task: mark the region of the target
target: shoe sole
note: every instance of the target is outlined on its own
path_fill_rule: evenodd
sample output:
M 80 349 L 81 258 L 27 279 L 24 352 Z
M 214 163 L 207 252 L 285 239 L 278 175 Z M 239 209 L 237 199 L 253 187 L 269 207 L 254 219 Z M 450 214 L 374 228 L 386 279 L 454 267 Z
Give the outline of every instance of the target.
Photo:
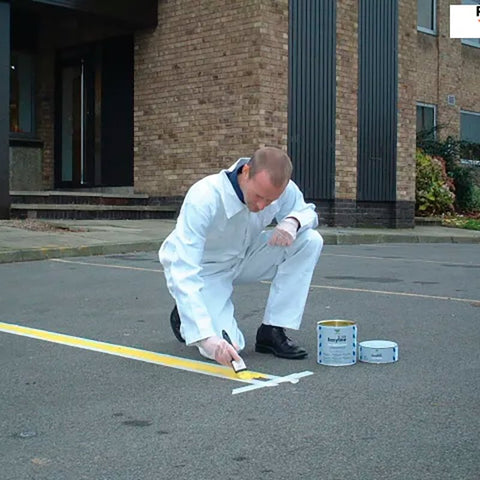
M 180 333 L 180 329 L 181 321 L 178 312 L 177 307 L 175 306 L 170 315 L 170 324 L 173 332 L 178 341 L 182 343 L 185 343 L 185 341 L 181 335 Z
M 308 356 L 308 352 L 299 353 L 295 354 L 285 354 L 279 353 L 273 348 L 269 346 L 256 344 L 255 347 L 255 351 L 259 353 L 270 354 L 272 354 L 280 358 L 291 359 L 302 359 Z

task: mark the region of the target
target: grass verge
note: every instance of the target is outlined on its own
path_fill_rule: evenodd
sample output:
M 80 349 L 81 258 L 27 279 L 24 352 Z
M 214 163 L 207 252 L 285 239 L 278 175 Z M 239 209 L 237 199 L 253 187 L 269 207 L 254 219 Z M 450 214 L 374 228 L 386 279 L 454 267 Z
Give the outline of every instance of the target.
M 476 212 L 478 213 L 467 215 L 457 215 L 449 217 L 444 217 L 442 220 L 442 225 L 451 227 L 467 229 L 472 230 L 480 230 L 480 212 Z

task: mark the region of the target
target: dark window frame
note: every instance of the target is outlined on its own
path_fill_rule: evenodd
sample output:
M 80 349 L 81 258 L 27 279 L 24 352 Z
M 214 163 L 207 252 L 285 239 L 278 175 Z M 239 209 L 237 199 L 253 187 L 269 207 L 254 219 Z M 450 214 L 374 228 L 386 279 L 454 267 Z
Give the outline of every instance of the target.
M 433 35 L 437 35 L 437 17 L 436 13 L 437 5 L 437 0 L 417 0 L 417 30 L 423 33 Z M 431 18 L 431 23 L 430 21 L 431 26 L 419 25 L 419 15 L 420 5 L 425 5 L 430 11 L 428 13 Z M 430 5 L 427 5 L 427 2 L 430 2 Z
M 417 102 L 416 105 L 416 123 L 417 127 L 416 131 L 418 135 L 419 132 L 423 132 L 427 130 L 423 124 L 421 129 L 418 129 L 418 113 L 419 109 L 432 109 L 433 111 L 433 124 L 429 130 L 431 130 L 433 134 L 433 139 L 437 138 L 436 137 L 437 117 L 437 108 L 435 104 L 430 104 L 422 102 Z M 423 121 L 422 124 L 424 123 Z
M 24 50 L 11 50 L 11 56 L 10 97 L 9 111 L 10 121 L 9 126 L 11 138 L 31 138 L 36 136 L 36 119 L 35 96 L 35 57 L 34 53 Z M 22 70 L 20 59 L 22 57 L 30 62 L 29 69 L 25 74 Z M 14 77 L 13 70 L 17 71 L 18 84 L 14 85 Z M 27 119 L 23 118 L 22 111 L 27 108 Z M 28 94 L 25 99 L 25 88 L 28 88 Z M 17 108 L 16 114 L 12 109 Z M 21 85 L 26 81 L 27 85 Z

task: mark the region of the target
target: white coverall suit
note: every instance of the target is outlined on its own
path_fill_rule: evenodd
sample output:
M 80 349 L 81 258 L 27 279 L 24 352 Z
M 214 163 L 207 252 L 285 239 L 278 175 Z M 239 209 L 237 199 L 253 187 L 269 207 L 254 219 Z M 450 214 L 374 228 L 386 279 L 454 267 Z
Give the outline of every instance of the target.
M 234 284 L 249 283 L 265 280 L 272 280 L 270 291 L 263 319 L 263 324 L 295 329 L 299 329 L 313 273 L 323 246 L 323 239 L 314 228 L 319 224 L 314 204 L 306 204 L 298 187 L 291 180 L 281 196 L 261 211 L 254 213 L 239 199 L 225 171 L 204 178 L 193 185 L 187 193 L 178 217 L 175 229 L 165 240 L 159 250 L 159 259 L 164 268 L 168 289 L 176 303 L 181 321 L 181 334 L 188 345 L 214 335 L 222 338 L 221 331 L 225 329 L 233 342 L 243 349 L 246 341 L 234 317 L 234 309 L 231 299 Z M 263 230 L 275 219 L 279 222 L 288 216 L 294 217 L 300 224 L 296 239 L 290 247 L 271 246 L 267 243 L 273 231 Z M 233 171 L 241 162 L 245 163 L 249 159 L 241 158 L 228 171 Z

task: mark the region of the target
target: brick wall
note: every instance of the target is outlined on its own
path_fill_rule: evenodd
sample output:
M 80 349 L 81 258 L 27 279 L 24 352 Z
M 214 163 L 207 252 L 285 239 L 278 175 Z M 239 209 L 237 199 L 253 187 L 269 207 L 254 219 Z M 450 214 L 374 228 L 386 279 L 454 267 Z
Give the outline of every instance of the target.
M 451 2 L 448 0 L 437 0 L 437 25 L 438 57 L 437 76 L 438 88 L 438 96 L 436 104 L 438 105 L 437 116 L 437 123 L 444 127 L 440 131 L 440 137 L 444 138 L 449 135 L 458 136 L 460 129 L 460 106 L 458 100 L 454 106 L 448 105 L 447 100 L 448 95 L 453 95 L 458 96 L 462 76 L 461 67 L 461 43 L 460 39 L 449 39 L 449 6 Z M 422 81 L 419 77 L 417 81 Z
M 258 113 L 260 117 L 259 131 L 254 139 L 254 145 L 272 145 L 287 149 L 288 117 L 288 27 L 289 23 L 288 6 L 288 0 L 268 0 L 259 2 L 261 17 L 260 24 L 259 57 L 258 61 L 260 80 L 259 101 L 260 108 Z
M 403 0 L 398 3 L 399 12 L 398 25 L 398 94 L 397 137 L 396 200 L 402 202 L 415 202 L 415 159 L 416 109 L 415 105 L 416 97 L 416 64 L 414 52 L 416 46 L 417 0 Z
M 288 32 L 288 1 L 247 0 L 236 2 L 224 0 L 211 0 L 207 2 L 192 2 L 188 0 L 170 0 L 159 3 L 158 26 L 155 30 L 138 34 L 135 41 L 134 174 L 135 191 L 160 196 L 182 195 L 197 179 L 230 165 L 238 156 L 249 155 L 261 145 L 270 144 L 286 147 L 287 120 Z
M 231 164 L 238 156 L 249 155 L 261 145 L 275 145 L 286 148 L 288 115 L 288 0 L 211 0 L 207 1 L 163 0 L 159 2 L 157 27 L 135 33 L 134 154 L 134 191 L 160 198 L 178 198 L 197 180 Z M 335 201 L 325 206 L 323 214 L 327 222 L 343 221 L 347 224 L 359 224 L 370 208 L 373 220 L 395 226 L 413 217 L 411 210 L 415 195 L 415 101 L 438 105 L 438 123 L 446 126 L 441 134 L 459 136 L 460 109 L 480 112 L 479 78 L 480 64 L 480 49 L 462 45 L 459 39 L 449 39 L 449 0 L 437 0 L 438 35 L 424 34 L 416 31 L 416 0 L 399 1 L 398 48 L 397 204 L 358 205 L 356 201 L 357 173 L 358 0 L 337 0 L 336 68 L 337 72 Z M 81 16 L 43 15 L 41 21 L 37 74 L 37 116 L 38 134 L 43 143 L 43 180 L 46 188 L 53 188 L 54 62 L 56 49 L 121 33 L 98 20 L 94 22 Z M 451 94 L 456 95 L 457 104 L 449 107 L 445 98 Z
M 461 67 L 460 69 L 462 73 L 461 80 L 461 88 L 457 88 L 456 92 L 460 109 L 480 113 L 480 48 L 465 45 L 461 45 Z
M 416 49 L 417 55 L 415 55 L 416 63 L 416 77 L 415 81 L 416 91 L 416 102 L 431 104 L 437 104 L 438 100 L 438 44 L 437 37 L 418 31 L 417 34 L 417 42 Z
M 357 203 L 357 137 L 358 73 L 358 2 L 353 0 L 337 1 L 337 31 L 336 60 L 337 92 L 336 117 L 336 156 L 335 201 L 331 204 L 325 217 L 325 222 L 353 226 L 368 223 L 372 225 L 411 226 L 413 218 L 411 204 L 415 199 L 415 128 L 416 124 L 415 95 L 416 64 L 414 52 L 416 45 L 416 0 L 407 0 L 399 3 L 398 36 L 399 47 L 398 58 L 398 102 L 396 196 L 398 205 L 387 202 L 380 202 L 376 206 L 372 203 Z
M 342 0 L 337 2 L 336 72 L 337 84 L 335 157 L 335 196 L 339 199 L 356 199 L 357 193 L 357 126 L 358 84 L 358 0 Z
M 55 94 L 54 90 L 55 76 L 55 66 L 54 51 L 46 40 L 46 36 L 39 35 L 40 38 L 38 54 L 36 59 L 36 132 L 38 137 L 43 143 L 42 181 L 44 189 L 52 189 L 54 185 L 54 114 Z

